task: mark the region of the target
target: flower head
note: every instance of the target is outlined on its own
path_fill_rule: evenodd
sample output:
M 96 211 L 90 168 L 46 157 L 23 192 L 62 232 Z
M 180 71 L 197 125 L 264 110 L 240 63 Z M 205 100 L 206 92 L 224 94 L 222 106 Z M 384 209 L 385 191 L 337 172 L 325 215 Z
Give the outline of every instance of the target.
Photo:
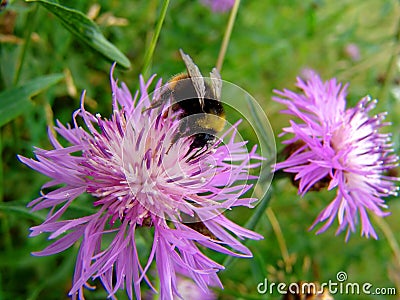
M 356 107 L 346 109 L 346 86 L 337 83 L 334 78 L 324 83 L 315 72 L 306 83 L 298 77 L 297 86 L 302 90 L 301 94 L 287 90 L 274 92 L 280 96 L 273 99 L 287 106 L 285 113 L 299 118 L 300 122 L 290 121 L 291 126 L 284 129 L 284 134 L 289 133 L 295 135 L 290 139 L 285 141 L 292 149 L 288 158 L 284 161 L 276 164 L 276 169 L 282 169 L 287 172 L 296 174 L 294 179 L 299 181 L 299 193 L 303 195 L 314 187 L 326 183 L 329 190 L 336 188 L 337 192 L 336 196 L 317 218 L 312 226 L 319 222 L 326 222 L 317 233 L 325 231 L 337 217 L 339 225 L 337 233 L 347 229 L 346 239 L 354 231 L 360 217 L 362 228 L 362 235 L 378 238 L 369 220 L 368 213 L 372 213 L 380 216 L 385 216 L 389 213 L 382 210 L 388 207 L 381 198 L 390 195 L 395 195 L 397 190 L 395 183 L 399 178 L 386 176 L 385 172 L 396 166 L 398 158 L 393 152 L 389 134 L 379 133 L 379 129 L 389 124 L 383 122 L 386 114 L 382 113 L 371 117 L 367 114 L 376 106 L 377 101 L 366 97 L 360 100 Z
M 179 294 L 176 274 L 181 274 L 193 280 L 204 293 L 209 292 L 209 286 L 222 286 L 216 273 L 224 267 L 211 260 L 199 250 L 199 245 L 229 255 L 249 257 L 251 253 L 237 238 L 261 239 L 260 235 L 237 225 L 220 213 L 235 206 L 250 206 L 254 198 L 238 198 L 252 187 L 247 182 L 249 170 L 259 164 L 255 146 L 251 152 L 246 151 L 245 142 L 235 142 L 236 126 L 225 132 L 225 136 L 230 136 L 228 143 L 217 142 L 191 160 L 187 159 L 192 139 L 188 136 L 177 139 L 174 133 L 179 121 L 178 114 L 171 113 L 166 102 L 161 105 L 161 113 L 156 109 L 148 109 L 153 101 L 159 102 L 161 95 L 161 80 L 157 83 L 155 92 L 149 96 L 148 89 L 154 77 L 147 82 L 140 78 L 140 89 L 133 98 L 125 84 L 118 86 L 111 73 L 112 101 L 113 113 L 110 118 L 104 118 L 98 114 L 94 115 L 85 110 L 83 94 L 80 108 L 73 114 L 73 125 L 64 126 L 58 121 L 55 131 L 71 145 L 63 147 L 50 129 L 48 134 L 53 150 L 34 149 L 36 160 L 19 156 L 23 163 L 52 179 L 43 186 L 42 196 L 29 204 L 35 210 L 50 208 L 50 212 L 43 224 L 31 228 L 33 237 L 47 231 L 51 233 L 49 239 L 58 239 L 42 251 L 33 254 L 41 256 L 55 254 L 68 248 L 81 238 L 72 287 L 70 293 L 73 297 L 83 299 L 83 288 L 88 286 L 88 279 L 99 278 L 112 299 L 117 289 L 125 289 L 130 299 L 140 298 L 140 285 L 143 280 L 155 291 L 148 270 L 155 259 L 160 286 L 160 299 L 170 299 Z M 63 220 L 62 216 L 83 192 L 93 196 L 95 213 L 72 219 Z M 148 253 L 139 253 L 136 242 L 139 231 L 146 230 L 154 237 Z M 147 264 L 140 262 L 147 257 Z
M 235 2 L 235 0 L 201 0 L 202 3 L 208 6 L 215 12 L 225 12 L 230 10 L 233 6 Z

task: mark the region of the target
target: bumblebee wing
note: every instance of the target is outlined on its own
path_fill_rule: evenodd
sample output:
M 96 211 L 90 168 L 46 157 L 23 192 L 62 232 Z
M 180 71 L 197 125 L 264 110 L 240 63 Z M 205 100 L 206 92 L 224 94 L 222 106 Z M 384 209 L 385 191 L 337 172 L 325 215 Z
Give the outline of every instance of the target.
M 205 87 L 204 79 L 199 69 L 194 63 L 190 56 L 186 54 L 180 49 L 180 53 L 184 62 L 185 62 L 190 79 L 191 78 L 193 85 L 200 100 L 200 103 L 202 107 L 204 107 Z
M 212 72 L 210 72 L 211 83 L 213 91 L 214 96 L 217 98 L 213 100 L 217 100 L 220 101 L 221 99 L 222 81 L 221 77 L 217 69 L 215 68 L 213 68 Z

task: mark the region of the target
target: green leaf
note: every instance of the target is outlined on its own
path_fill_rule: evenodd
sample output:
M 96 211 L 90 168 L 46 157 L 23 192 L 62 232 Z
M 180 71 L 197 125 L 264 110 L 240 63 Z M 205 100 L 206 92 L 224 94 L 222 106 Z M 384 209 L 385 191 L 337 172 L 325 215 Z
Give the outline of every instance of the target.
M 97 25 L 80 11 L 69 8 L 53 2 L 49 0 L 26 0 L 26 2 L 38 2 L 60 19 L 62 23 L 65 27 L 82 41 L 107 58 L 113 61 L 115 61 L 122 66 L 129 69 L 131 66 L 129 59 L 116 47 L 105 38 Z
M 36 221 L 40 221 L 42 222 L 46 219 L 45 214 L 41 214 L 37 212 L 32 212 L 31 209 L 27 208 L 26 205 L 21 203 L 10 202 L 8 203 L 0 203 L 0 212 L 2 211 L 9 214 L 13 214 L 21 216 L 23 218 L 31 219 Z
M 61 80 L 65 76 L 62 74 L 51 74 L 34 79 L 27 82 L 23 84 L 6 90 L 0 93 L 0 126 L 2 126 L 8 122 L 12 120 L 24 112 L 31 107 L 32 103 L 30 100 L 31 98 Z

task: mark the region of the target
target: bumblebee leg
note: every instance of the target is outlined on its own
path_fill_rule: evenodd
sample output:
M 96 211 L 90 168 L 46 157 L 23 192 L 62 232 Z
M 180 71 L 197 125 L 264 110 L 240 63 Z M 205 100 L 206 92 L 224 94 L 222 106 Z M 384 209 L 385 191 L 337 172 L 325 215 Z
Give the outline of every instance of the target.
M 195 146 L 192 144 L 189 149 L 185 156 L 183 157 L 187 157 L 192 151 L 197 148 L 197 151 L 192 155 L 188 158 L 186 160 L 187 163 L 189 161 L 195 159 L 199 157 L 208 151 L 208 146 L 207 144 L 202 147 L 196 146 Z
M 167 89 L 161 93 L 160 99 L 152 103 L 151 104 L 148 108 L 143 109 L 142 113 L 152 109 L 154 109 L 161 106 L 161 105 L 165 103 L 170 99 L 172 95 L 172 91 L 169 89 Z

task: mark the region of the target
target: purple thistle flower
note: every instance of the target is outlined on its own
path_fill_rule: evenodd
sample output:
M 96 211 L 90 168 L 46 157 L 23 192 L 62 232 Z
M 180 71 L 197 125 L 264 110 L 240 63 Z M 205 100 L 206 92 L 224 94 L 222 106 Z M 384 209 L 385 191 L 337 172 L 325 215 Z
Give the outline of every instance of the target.
M 161 79 L 157 84 L 153 96 L 147 93 L 154 76 L 146 83 L 140 76 L 140 90 L 133 98 L 124 82 L 119 88 L 112 76 L 113 67 L 111 73 L 113 115 L 108 119 L 87 112 L 84 107 L 84 94 L 82 95 L 81 106 L 73 115 L 73 125 L 64 126 L 58 120 L 55 131 L 71 145 L 66 147 L 61 145 L 52 131 L 47 131 L 54 150 L 35 149 L 36 160 L 19 156 L 21 162 L 52 179 L 42 187 L 42 196 L 28 204 L 34 211 L 49 208 L 50 212 L 43 224 L 31 228 L 31 237 L 46 232 L 51 233 L 48 239 L 58 239 L 48 247 L 33 255 L 42 256 L 51 255 L 65 250 L 81 239 L 70 295 L 74 298 L 84 299 L 83 288 L 90 287 L 87 280 L 99 278 L 112 299 L 118 289 L 125 289 L 130 299 L 140 298 L 140 285 L 143 280 L 156 292 L 147 272 L 155 259 L 160 285 L 160 299 L 172 299 L 174 294 L 179 296 L 176 274 L 181 274 L 193 280 L 203 292 L 209 293 L 209 286 L 223 287 L 216 273 L 224 267 L 205 256 L 199 249 L 199 245 L 233 256 L 252 257 L 251 251 L 237 240 L 242 238 L 261 239 L 260 235 L 237 225 L 222 215 L 222 211 L 237 206 L 252 206 L 253 198 L 238 198 L 252 187 L 247 182 L 249 170 L 259 166 L 260 157 L 255 153 L 256 146 L 248 153 L 244 142 L 234 142 L 237 124 L 223 134 L 231 136 L 226 144 L 217 142 L 195 159 L 188 160 L 185 156 L 191 144 L 190 137 L 183 137 L 171 143 L 178 120 L 174 114 L 167 115 L 167 102 L 160 115 L 156 109 L 146 110 L 153 101 L 159 101 L 161 94 Z M 93 214 L 74 219 L 62 220 L 63 215 L 78 196 L 86 192 L 95 198 L 93 205 L 97 211 Z M 138 230 L 148 230 L 154 235 L 151 249 L 148 254 L 138 253 L 135 237 Z M 140 263 L 139 257 L 148 257 L 145 266 Z M 184 224 L 183 219 L 192 219 L 198 223 Z
M 201 0 L 202 3 L 208 6 L 215 12 L 225 12 L 230 10 L 233 6 L 235 2 L 235 0 Z
M 292 148 L 290 156 L 284 161 L 276 164 L 276 170 L 282 169 L 287 172 L 296 174 L 294 179 L 299 181 L 299 194 L 303 195 L 311 189 L 327 183 L 329 190 L 337 188 L 337 195 L 320 214 L 315 221 L 312 228 L 319 222 L 326 222 L 316 233 L 324 232 L 332 223 L 337 215 L 339 226 L 337 230 L 337 234 L 347 229 L 346 240 L 350 233 L 355 231 L 356 225 L 361 218 L 362 235 L 378 238 L 369 220 L 368 213 L 372 213 L 382 217 L 390 213 L 382 211 L 388 207 L 381 198 L 391 195 L 396 195 L 398 178 L 384 175 L 388 170 L 397 166 L 398 156 L 394 156 L 389 134 L 378 133 L 380 128 L 390 124 L 383 122 L 386 112 L 371 117 L 367 115 L 376 105 L 377 101 L 366 97 L 360 100 L 356 107 L 346 109 L 346 91 L 347 85 L 343 87 L 334 78 L 324 83 L 315 72 L 307 81 L 297 78 L 297 86 L 304 92 L 298 93 L 287 90 L 274 92 L 280 97 L 273 97 L 274 100 L 288 106 L 284 113 L 300 118 L 300 123 L 290 120 L 291 126 L 283 129 L 285 134 L 290 133 L 295 136 L 283 142 Z

